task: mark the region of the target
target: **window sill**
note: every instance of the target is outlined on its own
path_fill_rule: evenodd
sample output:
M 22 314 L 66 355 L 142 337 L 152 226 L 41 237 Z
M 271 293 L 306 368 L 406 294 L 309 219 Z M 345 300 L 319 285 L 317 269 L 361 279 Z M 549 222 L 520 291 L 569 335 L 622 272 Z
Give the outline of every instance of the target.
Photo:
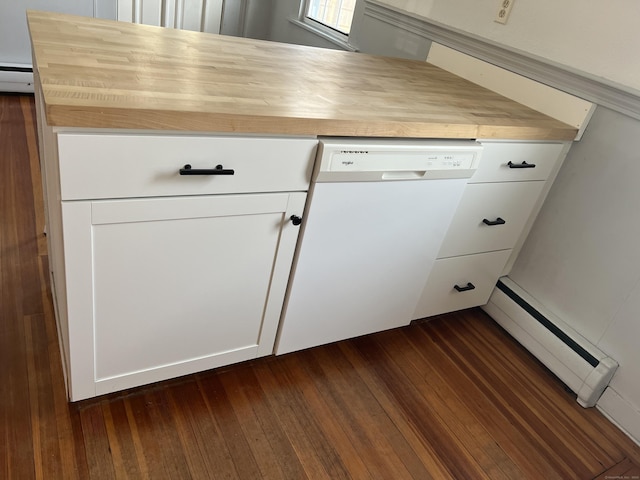
M 332 43 L 346 51 L 357 52 L 358 49 L 341 39 L 337 38 L 326 32 L 322 30 L 300 20 L 296 18 L 289 18 L 289 21 L 295 25 L 316 35 Z

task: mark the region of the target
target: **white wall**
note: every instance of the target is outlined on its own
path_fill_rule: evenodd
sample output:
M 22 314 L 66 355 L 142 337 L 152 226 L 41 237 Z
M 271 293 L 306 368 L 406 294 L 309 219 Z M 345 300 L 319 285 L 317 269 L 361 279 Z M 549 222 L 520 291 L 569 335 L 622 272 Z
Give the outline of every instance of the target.
M 494 22 L 500 2 L 496 0 L 377 0 L 378 2 L 402 9 L 411 13 L 545 59 L 551 62 L 640 91 L 640 67 L 637 59 L 640 49 L 640 0 L 612 0 L 599 2 L 579 0 L 515 0 L 508 22 L 505 26 Z
M 88 16 L 96 16 L 106 18 L 115 18 L 115 0 L 60 0 L 56 1 L 46 0 L 0 0 L 0 65 L 15 64 L 31 65 L 31 50 L 26 20 L 26 9 L 51 11 Z
M 272 0 L 247 0 L 245 15 L 245 19 L 243 27 L 243 35 L 247 37 L 259 39 L 269 39 L 270 29 L 273 13 L 273 4 Z
M 510 275 L 512 279 L 592 343 L 619 362 L 620 366 L 610 386 L 628 405 L 628 412 L 606 411 L 640 442 L 640 431 L 632 428 L 640 419 L 640 310 L 640 178 L 640 122 L 602 107 L 598 107 L 581 141 L 573 145 Z
M 583 140 L 573 145 L 521 254 L 510 276 L 536 298 L 548 299 L 545 304 L 562 318 L 573 318 L 580 333 L 596 345 L 603 338 L 620 309 L 640 280 L 640 189 L 638 183 L 640 176 L 640 123 L 599 106 L 591 120 Z

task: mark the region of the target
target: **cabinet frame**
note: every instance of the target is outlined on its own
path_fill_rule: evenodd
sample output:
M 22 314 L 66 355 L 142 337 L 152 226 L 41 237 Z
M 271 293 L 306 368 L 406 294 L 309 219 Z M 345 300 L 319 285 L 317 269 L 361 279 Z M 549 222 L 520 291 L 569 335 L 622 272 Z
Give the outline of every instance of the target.
M 436 261 L 437 267 L 431 272 L 414 314 L 416 319 L 486 304 L 499 278 L 509 273 L 538 214 L 556 176 L 571 146 L 571 142 L 551 141 L 530 141 L 478 139 L 484 149 L 478 170 L 471 178 Z M 518 208 L 524 217 L 516 220 L 517 230 L 505 229 L 501 225 L 493 226 L 500 235 L 486 235 L 473 237 L 473 231 L 486 233 L 475 207 L 478 200 L 472 197 L 477 193 L 486 190 L 483 198 L 487 198 L 491 189 L 512 190 L 515 197 L 519 186 L 524 186 L 529 190 L 526 201 L 530 206 L 523 204 Z M 464 285 L 476 278 L 481 279 L 474 292 L 454 291 L 454 285 L 450 285 L 450 290 L 443 286 L 449 276 L 457 278 Z M 486 273 L 477 270 L 487 256 L 493 256 L 501 265 L 495 265 L 495 278 L 490 278 L 489 269 L 482 267 Z M 542 167 L 538 169 L 509 169 L 508 161 L 534 163 Z M 434 289 L 449 292 L 441 299 L 435 298 Z M 505 232 L 509 232 L 508 239 L 499 238 Z M 457 240 L 459 235 L 466 235 L 464 241 Z M 464 268 L 469 268 L 468 279 L 464 274 Z
M 278 165 L 296 165 L 296 173 L 291 173 L 262 193 L 249 192 L 247 188 L 237 195 L 287 195 L 286 207 L 281 208 L 281 224 L 263 316 L 263 324 L 260 341 L 252 350 L 249 357 L 244 353 L 232 353 L 219 361 L 211 359 L 193 363 L 189 368 L 170 366 L 139 381 L 121 382 L 96 382 L 95 367 L 94 325 L 92 320 L 91 204 L 100 200 L 87 198 L 67 201 L 62 200 L 60 158 L 58 140 L 60 134 L 109 135 L 159 136 L 160 132 L 132 131 L 114 131 L 52 127 L 46 121 L 41 89 L 37 80 L 35 95 L 38 120 L 39 148 L 45 206 L 45 224 L 43 228 L 46 233 L 52 294 L 64 377 L 69 399 L 75 401 L 119 390 L 208 369 L 272 353 L 281 310 L 300 227 L 289 222 L 290 215 L 299 215 L 303 212 L 318 139 L 311 137 L 290 137 L 226 135 L 220 137 L 227 137 L 275 140 L 286 143 L 290 141 L 298 142 L 293 159 L 298 158 L 299 162 L 287 160 Z M 192 138 L 199 135 L 167 132 L 168 135 Z M 225 191 L 223 196 L 231 195 Z M 206 135 L 213 138 L 217 135 Z

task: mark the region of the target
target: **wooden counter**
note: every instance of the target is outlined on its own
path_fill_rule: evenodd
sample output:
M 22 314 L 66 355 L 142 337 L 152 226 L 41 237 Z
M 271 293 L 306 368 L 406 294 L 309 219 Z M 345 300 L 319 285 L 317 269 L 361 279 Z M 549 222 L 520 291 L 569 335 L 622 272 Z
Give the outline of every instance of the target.
M 48 123 L 53 126 L 274 134 L 387 137 L 530 139 L 572 140 L 577 130 L 427 63 L 347 52 L 95 19 L 68 15 L 30 11 L 28 17 L 34 55 L 34 68 L 41 84 Z

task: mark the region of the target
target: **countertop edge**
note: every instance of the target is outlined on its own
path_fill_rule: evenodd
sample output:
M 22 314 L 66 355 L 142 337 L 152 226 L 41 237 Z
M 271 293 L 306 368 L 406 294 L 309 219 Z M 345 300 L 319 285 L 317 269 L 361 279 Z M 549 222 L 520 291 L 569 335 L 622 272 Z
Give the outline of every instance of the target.
M 523 126 L 507 126 L 493 125 L 489 127 L 473 124 L 430 123 L 403 121 L 366 121 L 360 120 L 281 117 L 246 115 L 219 113 L 154 110 L 136 110 L 134 116 L 129 109 L 111 108 L 92 108 L 55 105 L 47 104 L 46 108 L 49 125 L 54 127 L 77 128 L 151 130 L 160 133 L 164 131 L 177 131 L 207 133 L 231 133 L 253 135 L 266 134 L 270 135 L 368 137 L 433 138 L 464 139 L 486 138 L 528 140 L 556 140 L 560 141 L 573 140 L 577 130 L 569 126 L 565 129 Z

